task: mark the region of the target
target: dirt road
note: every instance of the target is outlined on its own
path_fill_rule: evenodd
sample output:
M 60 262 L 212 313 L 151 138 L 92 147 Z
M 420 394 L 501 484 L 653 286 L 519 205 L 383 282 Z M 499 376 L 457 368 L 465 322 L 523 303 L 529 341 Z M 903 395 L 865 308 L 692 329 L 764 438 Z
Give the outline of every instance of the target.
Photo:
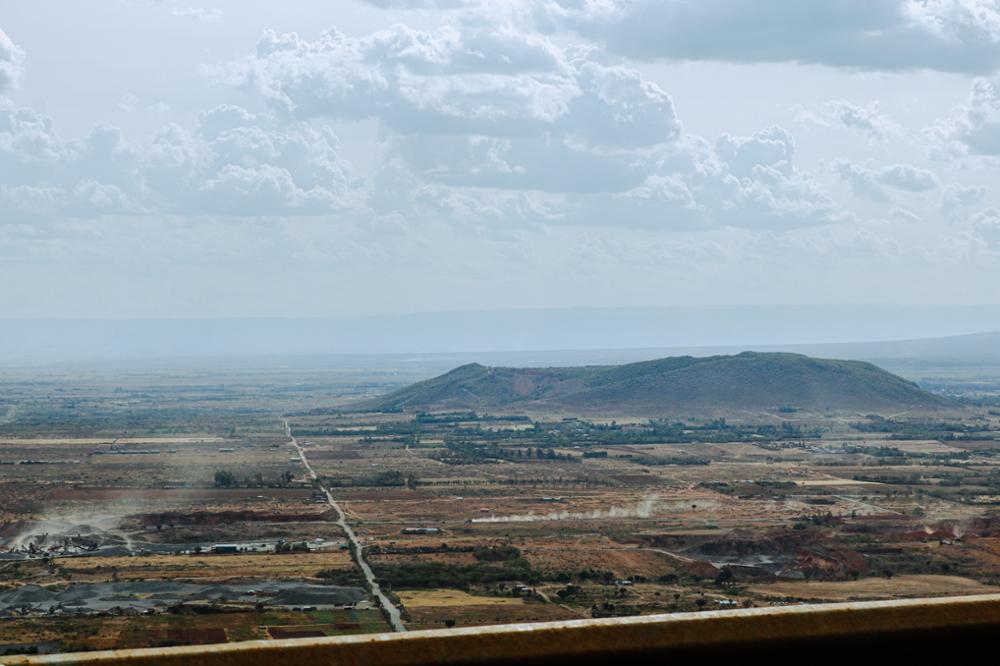
M 317 486 L 325 495 L 329 504 L 337 514 L 337 522 L 347 536 L 353 550 L 357 555 L 357 563 L 362 571 L 372 596 L 378 600 L 387 613 L 389 621 L 394 630 L 401 632 L 406 631 L 402 621 L 399 609 L 381 590 L 370 567 L 365 560 L 360 541 L 346 520 L 346 515 L 334 498 L 328 488 L 319 482 L 317 475 L 310 465 L 304 451 L 297 440 L 292 434 L 288 421 L 284 420 L 285 435 L 289 438 L 289 443 L 295 450 L 310 478 L 317 482 Z

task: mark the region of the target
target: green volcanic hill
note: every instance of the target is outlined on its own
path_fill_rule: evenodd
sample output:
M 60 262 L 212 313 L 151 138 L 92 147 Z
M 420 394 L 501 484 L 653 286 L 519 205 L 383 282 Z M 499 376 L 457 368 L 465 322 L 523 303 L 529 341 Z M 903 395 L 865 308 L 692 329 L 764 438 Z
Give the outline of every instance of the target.
M 866 362 L 820 359 L 796 354 L 746 352 L 736 355 L 704 357 L 681 356 L 615 366 L 536 368 L 487 367 L 476 363 L 464 365 L 435 378 L 420 382 L 360 405 L 375 410 L 435 411 L 454 410 L 543 412 L 645 416 L 680 413 L 716 413 L 769 410 L 787 406 L 809 411 L 892 412 L 916 410 L 936 411 L 958 407 L 954 401 L 925 392 L 915 384 Z

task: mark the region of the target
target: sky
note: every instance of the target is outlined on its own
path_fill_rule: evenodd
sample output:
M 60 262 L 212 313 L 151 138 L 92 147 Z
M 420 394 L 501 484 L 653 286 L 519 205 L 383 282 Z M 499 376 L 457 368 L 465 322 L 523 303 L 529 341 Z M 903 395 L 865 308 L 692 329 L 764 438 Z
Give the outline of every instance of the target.
M 281 4 L 262 0 L 0 0 L 0 317 L 303 317 L 521 308 L 894 303 L 907 305 L 1000 304 L 1000 76 L 1000 1 L 973 0 L 287 0 Z

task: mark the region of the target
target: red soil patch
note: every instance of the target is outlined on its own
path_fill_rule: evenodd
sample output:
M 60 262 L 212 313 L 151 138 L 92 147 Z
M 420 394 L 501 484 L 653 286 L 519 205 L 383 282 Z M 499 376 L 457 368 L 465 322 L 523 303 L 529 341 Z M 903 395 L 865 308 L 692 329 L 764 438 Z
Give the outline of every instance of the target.
M 188 513 L 180 512 L 171 512 L 140 514 L 129 517 L 145 526 L 168 525 L 195 525 L 210 526 L 240 522 L 328 522 L 335 519 L 332 509 L 316 513 L 282 513 L 251 511 L 192 512 Z
M 172 628 L 167 630 L 167 640 L 174 643 L 188 645 L 203 645 L 229 642 L 225 629 L 219 628 L 194 629 L 192 628 Z
M 87 487 L 61 487 L 52 491 L 51 500 L 192 500 L 205 499 L 216 500 L 239 499 L 264 495 L 270 498 L 309 498 L 312 493 L 312 489 L 284 488 L 252 488 L 230 489 L 196 488 L 146 489 L 142 490 L 123 488 Z
M 277 639 L 306 638 L 325 637 L 326 633 L 321 630 L 315 629 L 302 629 L 279 627 L 269 627 L 268 632 L 272 638 Z

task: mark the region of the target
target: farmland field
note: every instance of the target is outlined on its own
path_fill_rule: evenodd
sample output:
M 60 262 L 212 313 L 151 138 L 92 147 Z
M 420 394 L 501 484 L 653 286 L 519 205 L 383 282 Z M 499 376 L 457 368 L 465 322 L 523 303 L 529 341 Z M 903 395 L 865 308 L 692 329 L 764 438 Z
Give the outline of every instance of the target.
M 1000 589 L 1000 417 L 987 409 L 966 408 L 950 416 L 889 419 L 866 414 L 765 413 L 726 420 L 694 416 L 666 421 L 516 413 L 351 411 L 350 402 L 410 382 L 375 372 L 369 384 L 332 370 L 261 375 L 250 370 L 180 382 L 174 375 L 132 373 L 125 381 L 97 372 L 34 382 L 7 380 L 4 395 L 17 416 L 0 425 L 0 649 L 9 652 L 54 651 L 334 635 L 393 629 L 390 605 L 407 630 L 845 600 L 986 593 Z

